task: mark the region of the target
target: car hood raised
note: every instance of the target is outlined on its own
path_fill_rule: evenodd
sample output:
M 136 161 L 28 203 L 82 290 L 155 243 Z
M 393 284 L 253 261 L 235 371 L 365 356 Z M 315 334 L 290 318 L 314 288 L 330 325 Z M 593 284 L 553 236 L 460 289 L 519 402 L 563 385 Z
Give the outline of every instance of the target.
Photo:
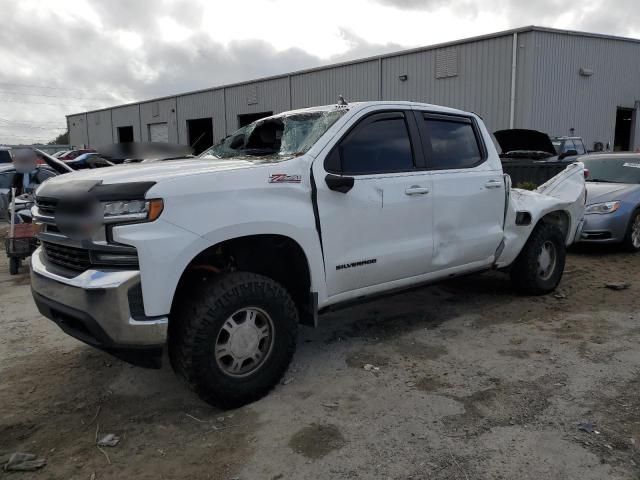
M 540 151 L 549 153 L 551 155 L 558 155 L 548 135 L 540 131 L 525 129 L 507 129 L 494 132 L 494 135 L 501 148 L 503 153 L 518 151 Z
M 627 184 L 598 182 L 587 182 L 587 204 L 591 204 L 616 200 L 619 200 L 629 194 L 635 192 L 640 193 L 640 185 L 636 184 Z
M 259 165 L 248 160 L 236 159 L 203 159 L 191 158 L 182 160 L 173 160 L 150 163 L 127 164 L 110 167 L 78 171 L 74 173 L 60 176 L 53 178 L 47 182 L 51 186 L 61 186 L 69 182 L 99 180 L 104 184 L 135 182 L 159 182 L 180 177 L 207 174 L 216 172 L 255 167 Z

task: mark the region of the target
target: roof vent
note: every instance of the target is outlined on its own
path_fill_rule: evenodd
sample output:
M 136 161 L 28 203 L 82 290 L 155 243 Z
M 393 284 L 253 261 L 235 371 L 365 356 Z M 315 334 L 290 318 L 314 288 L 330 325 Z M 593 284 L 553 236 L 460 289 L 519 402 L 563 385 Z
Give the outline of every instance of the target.
M 594 71 L 592 69 L 581 67 L 579 71 L 579 73 L 581 76 L 588 77 L 592 76 L 594 73 Z
M 247 90 L 246 98 L 247 104 L 248 105 L 253 105 L 258 104 L 258 97 L 257 86 L 255 85 L 250 85 Z
M 454 77 L 458 75 L 458 53 L 457 48 L 453 47 L 436 50 L 436 64 L 435 75 L 436 79 Z

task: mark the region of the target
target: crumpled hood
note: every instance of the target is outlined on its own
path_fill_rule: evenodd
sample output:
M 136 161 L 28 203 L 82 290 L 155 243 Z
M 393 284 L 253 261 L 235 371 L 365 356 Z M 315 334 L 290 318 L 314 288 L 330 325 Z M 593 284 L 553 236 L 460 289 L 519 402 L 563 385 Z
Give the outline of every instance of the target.
M 217 172 L 254 167 L 258 165 L 248 160 L 234 159 L 202 159 L 193 158 L 182 160 L 172 160 L 143 164 L 127 164 L 104 168 L 78 171 L 73 173 L 59 176 L 48 180 L 47 184 L 61 186 L 65 183 L 80 181 L 101 180 L 103 184 L 108 184 L 134 182 L 154 182 L 158 183 L 167 180 L 186 176 L 207 174 Z
M 634 184 L 606 183 L 604 182 L 587 182 L 587 204 L 599 203 L 609 201 L 618 200 L 635 191 L 640 191 L 640 185 Z
M 504 153 L 516 151 L 541 151 L 549 153 L 551 155 L 557 155 L 556 151 L 548 135 L 540 131 L 525 129 L 507 129 L 494 132 L 494 135 Z

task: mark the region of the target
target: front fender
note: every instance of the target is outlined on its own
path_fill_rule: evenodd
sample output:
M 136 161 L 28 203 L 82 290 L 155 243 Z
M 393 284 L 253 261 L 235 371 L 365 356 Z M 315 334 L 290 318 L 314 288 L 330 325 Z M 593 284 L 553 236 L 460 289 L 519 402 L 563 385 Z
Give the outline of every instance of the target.
M 325 294 L 324 281 L 324 270 L 318 241 L 312 237 L 315 230 L 308 232 L 288 224 L 273 222 L 249 223 L 233 225 L 209 232 L 203 236 L 199 236 L 183 228 L 161 220 L 152 223 L 127 225 L 114 228 L 113 235 L 117 242 L 134 246 L 138 251 L 144 307 L 146 316 L 156 316 L 167 315 L 170 311 L 177 285 L 183 273 L 194 258 L 203 251 L 221 242 L 250 235 L 271 234 L 286 236 L 297 242 L 306 255 L 311 276 L 311 288 L 323 298 Z

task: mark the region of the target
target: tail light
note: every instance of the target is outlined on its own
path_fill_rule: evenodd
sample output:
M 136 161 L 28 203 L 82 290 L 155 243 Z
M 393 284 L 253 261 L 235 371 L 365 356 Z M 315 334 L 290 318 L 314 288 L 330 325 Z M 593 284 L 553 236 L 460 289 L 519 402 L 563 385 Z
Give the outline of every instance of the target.
M 590 173 L 588 169 L 586 168 L 584 168 L 584 178 L 587 179 L 589 177 Z

